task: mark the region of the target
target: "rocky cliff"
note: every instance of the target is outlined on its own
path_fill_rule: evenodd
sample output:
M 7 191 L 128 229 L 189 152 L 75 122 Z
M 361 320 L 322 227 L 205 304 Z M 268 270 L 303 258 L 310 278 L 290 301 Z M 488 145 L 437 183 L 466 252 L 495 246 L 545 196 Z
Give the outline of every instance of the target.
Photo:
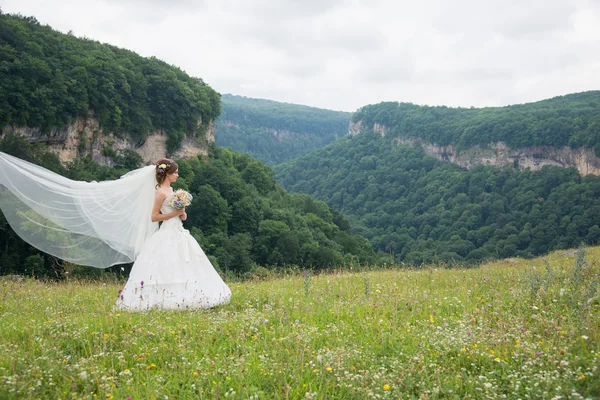
M 600 160 L 591 149 L 583 148 L 573 149 L 568 147 L 560 148 L 549 146 L 535 146 L 520 148 L 509 148 L 502 142 L 490 143 L 487 147 L 476 146 L 458 151 L 454 145 L 442 146 L 425 142 L 417 138 L 407 138 L 399 137 L 394 139 L 394 142 L 400 144 L 419 145 L 423 147 L 425 153 L 442 161 L 452 162 L 468 169 L 478 165 L 488 165 L 499 166 L 510 165 L 523 170 L 528 168 L 532 170 L 538 170 L 547 165 L 551 165 L 563 167 L 575 167 L 581 175 L 593 174 L 600 175 Z M 361 120 L 356 123 L 350 123 L 349 130 L 349 135 L 356 135 L 365 129 Z M 375 124 L 372 130 L 384 137 L 390 129 L 386 126 Z
M 66 162 L 81 156 L 90 155 L 97 162 L 104 165 L 112 165 L 115 161 L 114 156 L 127 148 L 136 151 L 142 158 L 145 163 L 150 163 L 167 156 L 167 135 L 161 131 L 152 132 L 142 141 L 134 141 L 127 135 L 116 135 L 103 131 L 93 114 L 89 113 L 87 117 L 80 117 L 72 124 L 62 129 L 55 128 L 50 133 L 43 133 L 37 128 L 5 126 L 0 132 L 1 135 L 15 133 L 25 137 L 31 142 L 42 142 L 47 144 L 50 149 L 57 153 L 61 161 Z M 171 154 L 170 158 L 185 158 L 207 153 L 209 143 L 214 142 L 215 124 L 211 121 L 204 137 L 192 138 L 186 137 L 175 154 Z

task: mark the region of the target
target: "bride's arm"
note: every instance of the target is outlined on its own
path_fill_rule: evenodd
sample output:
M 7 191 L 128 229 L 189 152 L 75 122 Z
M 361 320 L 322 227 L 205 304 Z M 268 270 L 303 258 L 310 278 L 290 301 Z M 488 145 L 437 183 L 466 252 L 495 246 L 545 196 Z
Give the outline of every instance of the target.
M 153 206 L 151 218 L 152 222 L 164 221 L 176 216 L 181 216 L 184 212 L 184 210 L 176 210 L 172 212 L 165 214 L 161 214 L 160 211 L 163 203 L 167 196 L 163 193 L 157 192 L 155 196 L 154 206 Z

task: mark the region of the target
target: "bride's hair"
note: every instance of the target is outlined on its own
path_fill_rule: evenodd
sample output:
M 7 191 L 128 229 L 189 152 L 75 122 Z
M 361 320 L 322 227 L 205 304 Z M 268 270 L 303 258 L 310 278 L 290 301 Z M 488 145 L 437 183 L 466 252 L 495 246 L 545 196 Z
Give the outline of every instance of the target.
M 164 181 L 167 175 L 168 174 L 172 174 L 178 170 L 178 166 L 176 162 L 170 159 L 162 158 L 156 162 L 156 173 L 157 187 L 161 185 Z

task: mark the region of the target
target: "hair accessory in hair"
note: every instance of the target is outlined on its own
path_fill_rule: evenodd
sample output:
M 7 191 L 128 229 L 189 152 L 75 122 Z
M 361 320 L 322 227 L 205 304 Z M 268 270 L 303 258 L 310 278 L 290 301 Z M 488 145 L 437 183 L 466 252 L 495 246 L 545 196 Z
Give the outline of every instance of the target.
M 165 163 L 157 165 L 157 171 L 159 175 L 161 175 L 165 174 L 167 170 L 170 166 L 170 164 L 163 164 Z

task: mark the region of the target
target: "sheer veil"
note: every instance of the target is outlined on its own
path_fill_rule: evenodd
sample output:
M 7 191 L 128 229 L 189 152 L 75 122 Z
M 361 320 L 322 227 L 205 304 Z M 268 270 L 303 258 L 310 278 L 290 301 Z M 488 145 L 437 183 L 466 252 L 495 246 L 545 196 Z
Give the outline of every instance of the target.
M 154 165 L 132 171 L 113 181 L 91 182 L 73 181 L 34 164 L 0 152 L 0 209 L 13 229 L 22 239 L 38 249 L 59 258 L 76 264 L 104 268 L 117 264 L 133 262 L 147 239 L 158 227 L 158 223 L 151 222 L 151 211 L 153 206 L 156 181 Z

